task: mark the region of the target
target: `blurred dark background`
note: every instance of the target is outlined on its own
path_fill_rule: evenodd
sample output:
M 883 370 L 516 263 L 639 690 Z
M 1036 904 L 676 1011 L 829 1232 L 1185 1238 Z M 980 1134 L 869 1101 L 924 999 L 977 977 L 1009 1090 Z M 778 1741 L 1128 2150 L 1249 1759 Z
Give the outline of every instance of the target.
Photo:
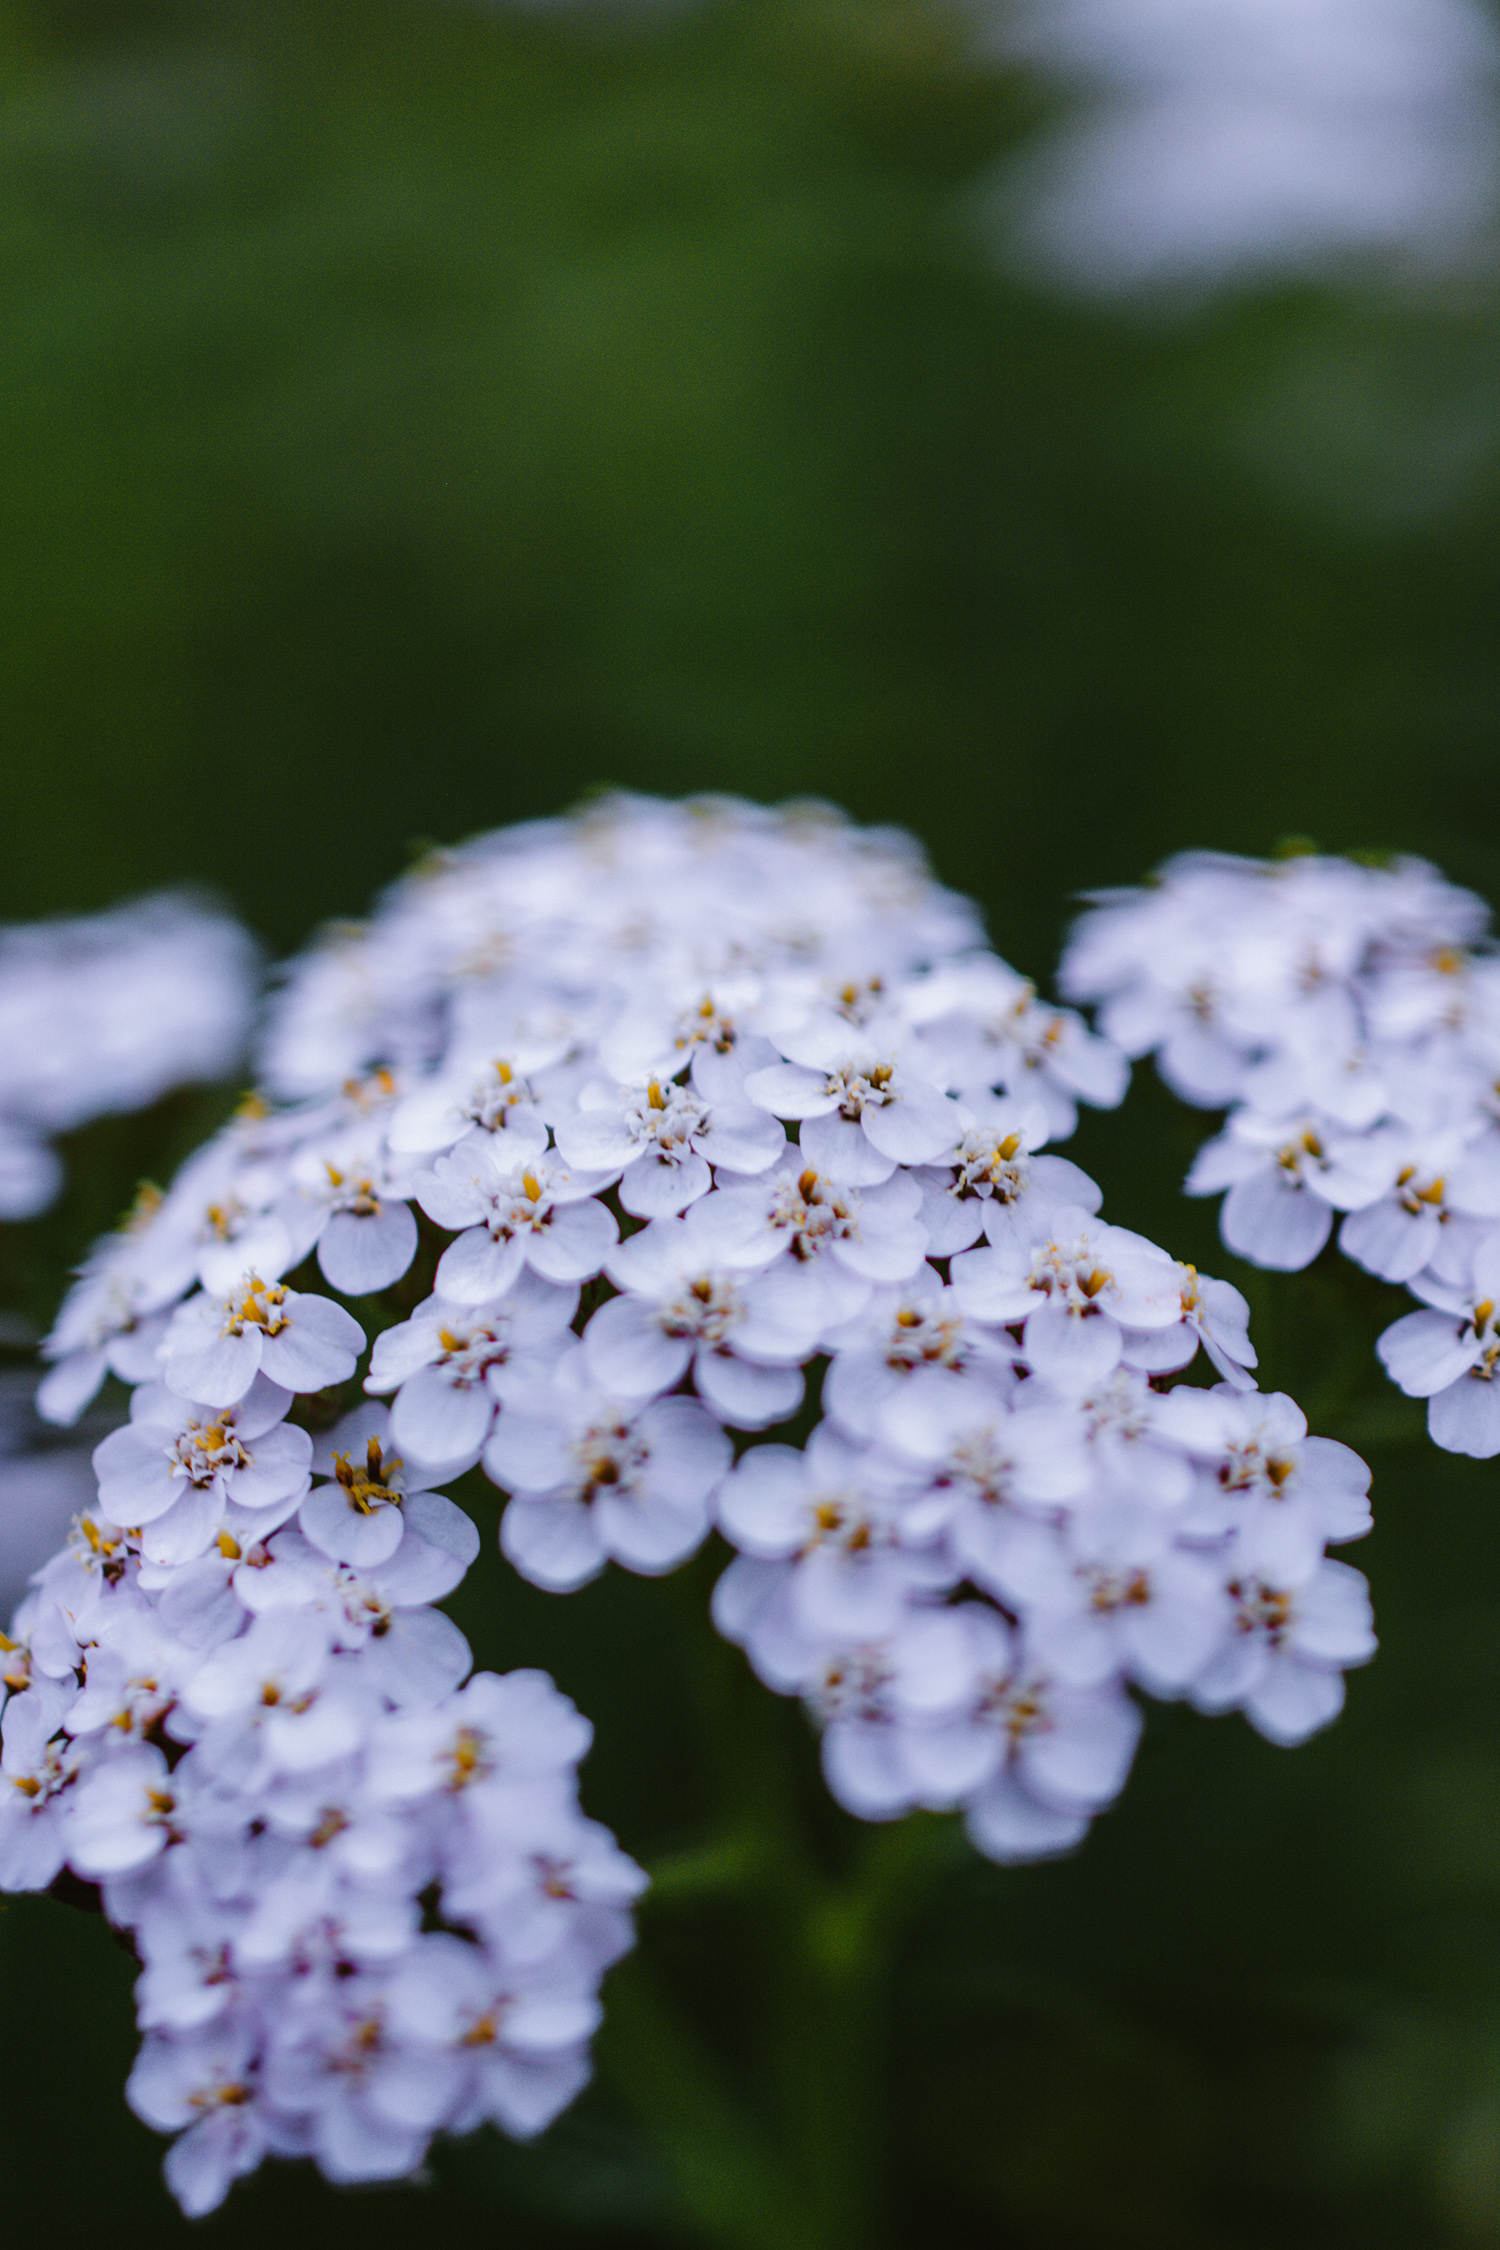
M 563 807 L 597 785 L 821 795 L 919 832 L 943 878 L 982 900 L 998 948 L 1044 982 L 1076 891 L 1135 878 L 1183 845 L 1415 849 L 1500 900 L 1495 583 L 1500 550 L 1500 296 L 1481 256 L 1436 270 L 1301 278 L 1118 302 L 1071 295 L 1008 258 L 1004 166 L 1050 130 L 1061 95 L 986 53 L 971 14 L 924 0 L 720 0 L 649 10 L 296 0 L 38 0 L 0 15 L 0 200 L 6 919 L 89 908 L 184 878 L 214 886 L 280 952 L 365 904 L 429 842 Z M 1369 1341 L 1400 1300 L 1330 1261 L 1302 1278 L 1246 1276 L 1176 1185 L 1208 1122 L 1176 1111 L 1142 1071 L 1124 1117 L 1087 1120 L 1076 1153 L 1105 1182 L 1109 1210 L 1251 1292 L 1267 1375 L 1375 1460 L 1378 1533 L 1366 1551 L 1384 1646 L 1337 1730 L 1288 1755 L 1231 1721 L 1156 1711 L 1131 1788 L 1073 1862 L 1006 1873 L 960 1859 L 910 1921 L 888 1983 L 880 2119 L 891 2240 L 1038 2250 L 1486 2243 L 1500 2226 L 1500 1495 L 1495 1467 L 1439 1455 L 1369 1362 Z M 155 2177 L 159 2145 L 123 2111 L 131 1966 L 99 1924 L 49 1901 L 12 1901 L 0 1917 L 9 2066 L 0 2117 L 8 2222 L 40 2250 L 123 2231 L 186 2239 Z M 537 2250 L 604 2250 L 696 2238 L 618 2062 L 553 2135 L 526 2152 L 488 2136 L 438 2153 L 429 2184 L 355 2197 L 282 2169 L 237 2192 L 207 2240 L 377 2245 L 479 2232 Z M 685 1609 L 618 1573 L 565 1604 L 517 1584 L 490 1552 L 456 1604 L 482 1662 L 546 1662 L 598 1723 L 585 1798 L 644 1857 L 690 1838 L 700 1812 Z M 0 1246 L 6 1302 L 46 1316 L 68 1260 L 215 1122 L 217 1095 L 188 1095 L 74 1136 L 65 1203 Z M 733 2083 L 756 2003 L 754 1946 L 726 1907 L 646 1920 L 655 1955 Z M 795 1710 L 763 1721 L 803 1778 L 811 1757 Z

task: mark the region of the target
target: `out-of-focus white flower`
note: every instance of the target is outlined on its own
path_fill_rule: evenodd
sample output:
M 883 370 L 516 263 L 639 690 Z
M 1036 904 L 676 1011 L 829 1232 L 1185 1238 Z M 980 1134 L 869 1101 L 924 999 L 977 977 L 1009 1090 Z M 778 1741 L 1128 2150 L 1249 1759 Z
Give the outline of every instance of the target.
M 1075 286 L 1112 292 L 1154 284 L 1201 286 L 1370 258 L 1440 264 L 1472 255 L 1489 215 L 1495 186 L 1493 80 L 1498 56 L 1492 26 L 1462 0 L 1084 0 L 1035 0 L 993 34 L 996 47 L 1086 94 L 1086 106 L 1046 141 L 1019 176 L 1023 236 L 1031 255 Z
M 1331 1722 L 1344 1705 L 1344 1669 L 1366 1661 L 1375 1648 L 1368 1593 L 1364 1577 L 1338 1561 L 1324 1559 L 1310 1577 L 1294 1585 L 1252 1578 L 1230 1580 L 1228 1590 L 1233 1606 L 1228 1635 L 1218 1659 L 1201 1672 L 1191 1691 L 1194 1702 L 1208 1712 L 1241 1705 L 1257 1729 L 1273 1742 L 1292 1746 Z
M 259 959 L 253 942 L 236 921 L 186 899 L 162 893 L 97 916 L 0 929 L 0 1218 L 26 1218 L 47 1207 L 61 1183 L 61 1169 L 46 1140 L 104 1113 L 140 1108 L 180 1083 L 225 1077 L 244 1053 L 255 995 Z

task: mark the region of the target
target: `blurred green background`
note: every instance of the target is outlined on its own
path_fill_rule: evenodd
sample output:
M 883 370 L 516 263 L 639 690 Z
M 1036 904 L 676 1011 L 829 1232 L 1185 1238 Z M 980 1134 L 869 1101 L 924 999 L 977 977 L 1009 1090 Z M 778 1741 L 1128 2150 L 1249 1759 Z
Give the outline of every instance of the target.
M 919 832 L 944 878 L 982 899 L 999 949 L 1045 979 L 1076 890 L 1137 877 L 1181 845 L 1406 847 L 1500 899 L 1496 724 L 1500 301 L 1483 276 L 1358 296 L 1300 285 L 1150 315 L 1071 304 L 1005 278 L 996 169 L 1047 121 L 1037 90 L 974 59 L 961 16 L 923 0 L 719 0 L 640 13 L 332 0 L 39 0 L 0 15 L 5 917 L 87 908 L 185 877 L 216 886 L 279 952 L 364 905 L 427 841 L 562 807 L 597 784 L 824 796 Z M 803 2124 L 880 2165 L 870 2239 L 1055 2250 L 1486 2243 L 1500 2227 L 1500 1533 L 1495 1468 L 1438 1455 L 1369 1362 L 1369 1341 L 1402 1300 L 1328 1259 L 1305 1277 L 1246 1276 L 1176 1186 L 1207 1121 L 1177 1112 L 1143 1072 L 1124 1116 L 1086 1121 L 1076 1153 L 1105 1183 L 1109 1212 L 1247 1287 L 1267 1373 L 1375 1460 L 1378 1533 L 1367 1549 L 1384 1646 L 1335 1732 L 1287 1755 L 1230 1721 L 1156 1710 L 1127 1796 L 1068 1864 L 1002 1873 L 954 1853 L 898 1926 L 857 2084 L 804 2071 Z M 740 1904 L 665 1894 L 646 1910 L 644 1958 L 677 2031 L 626 1969 L 598 2088 L 531 2151 L 486 2136 L 438 2153 L 427 2185 L 353 2196 L 271 2169 L 204 2226 L 210 2241 L 381 2245 L 471 2235 L 543 2250 L 753 2238 L 732 2169 L 689 2193 L 737 2116 L 759 2132 L 765 2053 L 795 2020 Z M 585 1798 L 647 1860 L 693 1844 L 715 1787 L 702 1710 L 757 1732 L 835 1875 L 863 1841 L 819 1804 L 800 1714 L 745 1694 L 738 1656 L 699 1682 L 694 1587 L 609 1578 L 565 1604 L 518 1585 L 488 1550 L 456 1606 L 483 1662 L 545 1662 L 598 1724 Z M 123 2112 L 131 1966 L 99 1924 L 43 1900 L 0 1914 L 0 1973 L 11 2058 L 0 2115 L 8 2223 L 39 2250 L 122 2232 L 186 2239 L 155 2175 L 160 2145 Z M 66 1261 L 215 1120 L 217 1096 L 186 1096 L 75 1136 L 66 1203 L 0 1245 L 6 1302 L 48 1311 Z

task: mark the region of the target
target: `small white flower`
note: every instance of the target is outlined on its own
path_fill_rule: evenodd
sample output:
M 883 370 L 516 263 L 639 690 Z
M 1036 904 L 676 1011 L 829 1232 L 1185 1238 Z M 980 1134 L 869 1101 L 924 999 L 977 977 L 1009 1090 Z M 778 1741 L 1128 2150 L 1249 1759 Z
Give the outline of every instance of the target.
M 180 2133 L 165 2160 L 168 2184 L 188 2218 L 202 2217 L 222 2204 L 234 2180 L 257 2168 L 270 2144 L 257 2097 L 254 2021 L 246 2012 L 227 2023 L 188 2033 L 149 2032 L 126 2087 L 127 2098 L 139 2117 L 159 2131 Z
M 1003 1390 L 1009 1388 L 1014 1350 L 969 1317 L 955 1289 L 944 1287 L 931 1267 L 924 1267 L 905 1286 L 881 1289 L 855 1318 L 824 1334 L 824 1345 L 833 1355 L 824 1383 L 822 1406 L 830 1419 L 856 1440 L 883 1429 L 886 1412 L 915 1375 L 925 1370 L 953 1387 L 966 1378 Z
M 750 1101 L 780 1117 L 801 1120 L 799 1139 L 806 1161 L 843 1186 L 872 1187 L 890 1179 L 897 1166 L 938 1163 L 969 1120 L 945 1095 L 913 1037 L 900 1046 L 852 1044 L 848 1025 L 834 1018 L 825 1022 L 815 1019 L 778 1041 L 787 1060 L 749 1074 L 744 1087 Z
M 1141 1730 L 1140 1714 L 1121 1687 L 1071 1688 L 1049 1677 L 993 1612 L 980 1612 L 969 1625 L 984 1651 L 976 1700 L 969 1723 L 979 1738 L 984 1758 L 966 1805 L 966 1828 L 977 1849 L 1002 1863 L 1051 1856 L 1079 1843 L 1093 1814 L 1113 1799 L 1127 1777 Z
M 718 1190 L 699 1207 L 704 1238 L 732 1263 L 763 1266 L 766 1284 L 756 1299 L 764 1319 L 817 1333 L 860 1312 L 876 1283 L 909 1280 L 921 1269 L 927 1236 L 915 1217 L 922 1197 L 917 1182 L 905 1174 L 864 1190 L 838 1185 L 793 1151 L 761 1183 Z
M 1026 1619 L 1028 1646 L 1053 1677 L 1073 1687 L 1096 1687 L 1124 1674 L 1160 1697 L 1178 1695 L 1201 1672 L 1222 1636 L 1226 1611 L 1222 1575 L 1210 1561 L 1174 1546 L 1170 1523 L 1157 1508 L 1115 1501 L 1075 1509 L 1064 1532 L 1013 1542 L 1003 1561 L 999 1591 Z
M 296 1292 L 252 1273 L 224 1297 L 201 1294 L 187 1301 L 174 1315 L 161 1345 L 161 1366 L 167 1386 L 180 1397 L 226 1408 L 244 1398 L 259 1374 L 288 1391 L 315 1391 L 350 1377 L 364 1341 L 363 1331 L 347 1312 L 324 1297 Z
M 584 1332 L 584 1349 L 598 1381 L 624 1396 L 647 1397 L 672 1388 L 691 1365 L 696 1391 L 716 1415 L 733 1427 L 759 1429 L 793 1414 L 804 1396 L 801 1365 L 818 1347 L 818 1309 L 810 1302 L 790 1302 L 774 1280 L 763 1286 L 756 1265 L 736 1264 L 734 1236 L 720 1225 L 712 1196 L 679 1218 L 654 1221 L 612 1252 L 606 1271 L 626 1294 L 598 1308 Z M 745 1256 L 764 1260 L 764 1246 L 747 1230 Z
M 659 1078 L 675 1078 L 688 1064 L 695 1089 L 709 1101 L 743 1102 L 746 1075 L 777 1062 L 776 1050 L 757 1027 L 766 987 L 760 976 L 729 975 L 705 985 L 688 983 L 677 1000 L 655 992 L 600 1036 L 600 1058 L 605 1068 L 623 1079 L 644 1078 L 654 1072 Z
M 1500 1452 L 1500 1393 L 1496 1387 L 1496 1371 L 1500 1364 L 1500 1231 L 1487 1235 L 1474 1257 L 1468 1287 L 1456 1287 L 1417 1276 L 1413 1284 L 1429 1305 L 1397 1320 L 1381 1336 L 1376 1349 L 1389 1374 L 1409 1396 L 1429 1399 L 1428 1426 L 1434 1441 L 1447 1450 L 1487 1459 Z
M 609 1558 L 650 1576 L 674 1568 L 699 1546 L 709 1527 L 709 1499 L 731 1462 L 728 1440 L 705 1408 L 695 1400 L 674 1397 L 647 1404 L 612 1396 L 592 1383 L 582 1351 L 560 1362 L 549 1383 L 503 1408 L 484 1454 L 485 1474 L 513 1495 L 500 1524 L 502 1547 L 523 1575 L 554 1590 L 569 1591 L 597 1575 Z
M 1288 1396 L 1238 1392 L 1221 1385 L 1209 1392 L 1180 1386 L 1159 1402 L 1158 1426 L 1198 1462 L 1198 1489 L 1192 1508 L 1179 1524 L 1182 1536 L 1220 1546 L 1232 1528 L 1236 1566 L 1268 1578 L 1300 1582 L 1316 1567 L 1325 1546 L 1362 1538 L 1371 1528 L 1368 1467 L 1349 1447 L 1307 1433 L 1306 1417 Z
M 903 1506 L 922 1494 L 924 1479 L 881 1454 L 855 1448 L 825 1424 L 815 1431 L 803 1453 L 779 1444 L 758 1445 L 744 1455 L 718 1495 L 718 1525 L 741 1552 L 715 1599 L 721 1631 L 734 1624 L 735 1587 L 755 1588 L 755 1606 L 729 1636 L 743 1640 L 762 1675 L 784 1689 L 801 1685 L 809 1659 L 821 1645 L 879 1638 L 895 1630 L 912 1595 L 950 1585 L 955 1574 L 946 1556 L 932 1544 L 930 1527 L 915 1521 L 913 1544 L 904 1543 Z M 774 1567 L 769 1573 L 746 1572 L 746 1561 Z
M 540 2132 L 580 2089 L 590 2075 L 586 2044 L 603 2016 L 594 1981 L 586 1966 L 555 1962 L 508 1964 L 485 1949 L 438 1932 L 419 1941 L 399 1965 L 389 1989 L 390 2020 L 404 2037 L 458 2058 L 465 2083 L 465 2115 L 488 2118 L 519 2139 Z
M 966 1102 L 991 1089 L 1041 1105 L 1051 1135 L 1066 1136 L 1076 1128 L 1078 1101 L 1113 1108 L 1122 1099 L 1129 1076 L 1128 1063 L 1113 1042 L 1090 1031 L 1075 1011 L 1053 1007 L 1037 998 L 1034 986 L 992 954 L 976 954 L 945 964 L 904 990 L 900 998 L 905 1016 L 920 1027 L 924 1050 Z
M 549 1040 L 524 1056 L 490 1058 L 457 1054 L 434 1079 L 420 1083 L 398 1103 L 390 1122 L 389 1145 L 398 1156 L 436 1155 L 475 1131 L 499 1137 L 510 1165 L 531 1161 L 545 1153 L 549 1136 L 531 1074 L 561 1059 L 569 1044 L 565 1036 Z
M 938 1257 L 969 1249 L 982 1235 L 990 1244 L 1002 1247 L 1030 1241 L 1045 1228 L 1053 1212 L 1065 1205 L 1096 1213 L 1102 1197 L 1096 1185 L 1079 1168 L 1064 1159 L 1035 1153 L 1048 1136 L 1046 1114 L 1039 1104 L 1008 1102 L 997 1103 L 982 1122 L 964 1131 L 942 1165 L 918 1169 L 925 1192 L 919 1217 L 928 1235 L 929 1254 Z
M 1258 1731 L 1277 1744 L 1295 1745 L 1334 1720 L 1344 1703 L 1343 1669 L 1367 1662 L 1375 1650 L 1367 1584 L 1361 1574 L 1334 1560 L 1324 1560 L 1305 1583 L 1290 1586 L 1252 1576 L 1230 1578 L 1227 1589 L 1232 1607 L 1228 1636 L 1217 1659 L 1197 1677 L 1191 1698 L 1199 1708 L 1212 1713 L 1241 1706 Z
M 1076 1401 L 1063 1395 L 1030 1396 L 1034 1386 L 1026 1385 L 1016 1401 L 979 1382 L 950 1383 L 921 1373 L 889 1402 L 880 1419 L 880 1434 L 933 1480 L 924 1513 L 941 1519 L 953 1557 L 974 1583 L 1000 1596 L 1016 1580 L 1011 1565 L 1017 1550 L 1028 1550 L 1042 1524 L 1079 1499 L 1089 1487 L 1092 1464 L 1085 1441 L 1086 1424 Z
M 79 1784 L 69 1808 L 67 1841 L 68 1859 L 83 1874 L 95 1877 L 120 1874 L 138 1867 L 164 1849 L 177 1834 L 178 1791 L 161 1750 L 151 1744 L 135 1742 L 94 1767 Z
M 784 1131 L 761 1109 L 744 1100 L 708 1103 L 694 1086 L 654 1077 L 615 1088 L 600 1084 L 583 1088 L 577 1113 L 558 1117 L 554 1135 L 563 1161 L 618 1176 L 622 1207 L 640 1217 L 657 1218 L 679 1212 L 706 1193 L 712 1183 L 711 1169 L 754 1176 L 767 1170 L 787 1146 Z
M 402 1542 L 405 1505 L 419 1496 L 415 1472 L 410 1475 L 392 1440 L 390 1411 L 373 1401 L 344 1417 L 329 1434 L 312 1463 L 313 1473 L 329 1481 L 317 1483 L 302 1502 L 297 1519 L 301 1530 L 317 1549 L 335 1561 L 365 1568 L 388 1562 Z M 423 1500 L 438 1501 L 440 1496 L 423 1492 Z
M 142 1552 L 155 1563 L 184 1563 L 204 1552 L 224 1529 L 234 1538 L 264 1538 L 295 1510 L 308 1486 L 312 1444 L 306 1432 L 284 1421 L 292 1393 L 258 1375 L 238 1402 L 215 1409 L 178 1398 L 162 1385 L 142 1385 L 133 1396 L 131 1422 L 105 1439 L 92 1455 L 103 1507 L 118 1520 L 143 1527 Z
M 988 1765 L 987 1746 L 967 1722 L 978 1692 L 987 1645 L 970 1630 L 978 1607 L 968 1603 L 955 1608 L 913 1608 L 888 1637 L 833 1650 L 820 1662 L 803 1695 L 823 1724 L 821 1758 L 831 1792 L 844 1807 L 864 1819 L 887 1820 L 921 1805 L 942 1809 L 962 1800 Z
M 1128 1231 L 1102 1224 L 1081 1210 L 1064 1206 L 1051 1215 L 1047 1232 L 1028 1253 L 1012 1248 L 969 1251 L 955 1258 L 951 1269 L 957 1300 L 975 1320 L 999 1324 L 1024 1323 L 1022 1349 L 1034 1371 L 1055 1384 L 1087 1386 L 1109 1374 L 1122 1357 L 1126 1332 L 1174 1327 L 1183 1315 L 1177 1268 L 1155 1246 Z
M 319 1266 L 332 1287 L 354 1296 L 378 1293 L 398 1280 L 410 1265 L 418 1243 L 417 1223 L 405 1197 L 411 1192 L 410 1166 L 386 1151 L 384 1120 L 367 1121 L 304 1152 L 293 1166 L 293 1189 L 278 1208 L 297 1263 L 316 1246 Z
M 395 1444 L 410 1459 L 443 1466 L 432 1473 L 438 1483 L 478 1458 L 499 1402 L 537 1379 L 563 1350 L 577 1303 L 578 1289 L 551 1284 L 525 1267 L 506 1295 L 490 1303 L 462 1304 L 434 1295 L 407 1321 L 377 1336 L 365 1389 L 374 1393 L 393 1392 L 390 1429 Z
M 596 1275 L 618 1236 L 616 1221 L 594 1194 L 609 1183 L 610 1173 L 570 1171 L 560 1160 L 540 1157 L 517 1166 L 506 1164 L 503 1146 L 489 1139 L 472 1139 L 416 1179 L 415 1192 L 424 1209 L 438 1224 L 458 1233 L 438 1264 L 438 1292 L 459 1303 L 480 1304 L 504 1295 L 526 1265 L 546 1280 L 567 1286 Z

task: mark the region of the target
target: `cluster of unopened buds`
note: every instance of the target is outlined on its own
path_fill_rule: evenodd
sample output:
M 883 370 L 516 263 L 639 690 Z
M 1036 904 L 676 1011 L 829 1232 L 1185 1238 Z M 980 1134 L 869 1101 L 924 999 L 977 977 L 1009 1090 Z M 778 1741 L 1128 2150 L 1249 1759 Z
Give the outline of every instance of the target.
M 1202 1148 L 1186 1184 L 1190 1194 L 1226 1193 L 1219 1222 L 1227 1246 L 1262 1267 L 1298 1271 L 1316 1258 L 1337 1226 L 1339 1248 L 1371 1273 L 1406 1286 L 1425 1308 L 1398 1319 L 1380 1340 L 1380 1359 L 1408 1395 L 1427 1400 L 1430 1436 L 1444 1449 L 1486 1458 L 1500 1453 L 1500 973 L 1485 903 L 1414 859 L 1379 866 L 1308 854 L 1270 863 L 1194 853 L 1169 862 L 1149 889 L 1103 894 L 1076 927 L 1061 974 L 1072 997 L 1101 1002 L 1101 1026 L 1131 1057 L 1153 1052 L 1166 1084 L 1193 1105 L 1230 1111 L 1222 1131 Z
M 908 839 L 853 829 L 824 809 L 627 800 L 480 840 L 407 878 L 366 929 L 329 940 L 291 970 L 268 1039 L 259 1098 L 93 1256 L 57 1321 L 41 1402 L 60 1421 L 79 1414 L 108 1371 L 133 1387 L 130 1421 L 98 1447 L 99 1501 L 13 1623 L 0 1807 L 0 1881 L 34 1889 L 66 1869 L 92 1883 L 143 1959 L 134 2106 L 177 2140 L 168 2172 L 188 2209 L 208 2209 L 263 2152 L 310 2153 L 338 2180 L 408 2172 L 436 2129 L 538 2130 L 583 2080 L 601 1973 L 626 1944 L 639 1872 L 576 1804 L 586 1725 L 541 1675 L 470 1678 L 468 1647 L 439 1609 L 478 1549 L 471 1518 L 437 1490 L 477 1464 L 506 1496 L 500 1545 L 525 1578 L 564 1594 L 607 1566 L 665 1574 L 719 1531 L 735 1551 L 714 1592 L 714 1619 L 771 1689 L 806 1701 L 834 1796 L 862 1818 L 959 1808 L 979 1849 L 1007 1861 L 1067 1849 L 1124 1783 L 1142 1723 L 1133 1691 L 1246 1714 L 1274 1742 L 1297 1743 L 1341 1708 L 1344 1672 L 1374 1650 L 1365 1581 L 1326 1550 L 1369 1529 L 1364 1464 L 1255 1385 L 1243 1299 L 1100 1215 L 1098 1188 L 1048 1145 L 1125 1089 L 1125 1056 L 987 952 L 971 908 L 933 885 Z M 343 1418 L 321 1435 L 313 1408 L 363 1377 Z M 1204 1353 L 1210 1381 L 1177 1380 Z

